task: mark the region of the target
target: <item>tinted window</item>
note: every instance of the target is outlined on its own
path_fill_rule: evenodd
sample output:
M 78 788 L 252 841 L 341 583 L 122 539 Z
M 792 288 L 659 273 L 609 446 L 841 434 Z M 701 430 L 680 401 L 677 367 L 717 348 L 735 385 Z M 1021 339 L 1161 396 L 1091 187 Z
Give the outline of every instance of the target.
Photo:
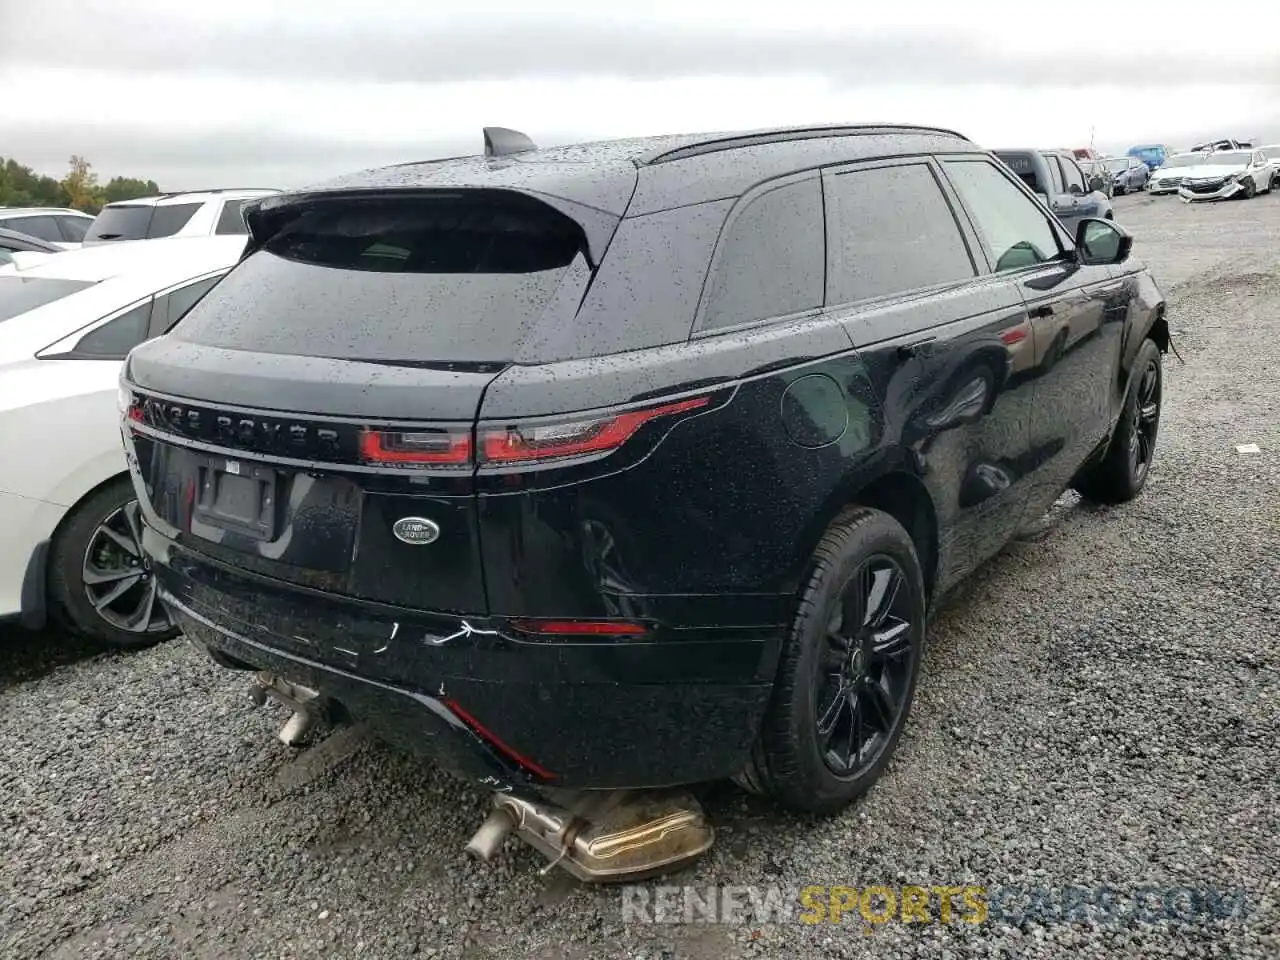
M 821 184 L 816 177 L 774 188 L 751 200 L 730 224 L 716 255 L 716 264 L 709 288 L 704 327 L 727 326 L 814 309 L 822 305 L 825 263 Z
M 1064 156 L 1059 156 L 1062 172 L 1068 193 L 1078 191 L 1082 193 L 1087 191 L 1085 180 L 1082 172 L 1074 160 Z
M 146 339 L 152 301 L 147 301 L 98 327 L 78 340 L 71 352 L 78 355 L 108 359 L 123 359 L 130 349 Z
M 183 319 L 174 332 L 181 339 L 219 347 L 277 353 L 384 360 L 506 361 L 551 299 L 570 265 L 583 256 L 587 244 L 578 224 L 546 205 L 517 193 L 468 191 L 391 202 L 380 199 L 319 201 L 303 207 L 263 248 L 242 262 Z M 581 284 L 590 274 L 573 271 Z
M 247 235 L 247 227 L 243 218 L 243 207 L 246 201 L 242 200 L 228 200 L 224 204 L 215 229 L 215 233 L 221 235 Z
M 984 160 L 967 161 L 945 161 L 945 169 L 995 262 L 997 271 L 1014 269 L 1054 258 L 1061 253 L 1057 238 L 1048 220 L 1035 203 L 1018 189 L 994 164 Z
M 2 222 L 5 227 L 48 242 L 62 242 L 63 238 L 55 219 L 50 216 L 28 216 L 8 219 Z
M 923 163 L 852 171 L 831 176 L 826 186 L 829 237 L 828 303 L 834 303 L 893 294 L 974 276 L 975 270 L 962 235 L 947 201 L 929 166 Z
M 6 320 L 54 301 L 92 285 L 90 282 L 34 277 L 2 276 L 0 280 L 0 321 Z
M 203 204 L 196 203 L 156 206 L 146 234 L 147 238 L 160 238 L 173 236 L 181 230 Z
M 110 240 L 126 240 L 145 239 L 154 207 L 148 204 L 119 204 L 105 206 L 95 219 L 85 234 L 85 241 Z
M 1049 185 L 1040 183 L 1036 166 L 1031 156 L 1027 154 L 1002 152 L 996 155 L 1010 169 L 1034 192 L 1044 193 L 1048 191 Z M 1054 184 L 1061 190 L 1060 176 L 1054 167 L 1053 158 L 1049 156 L 1047 164 L 1054 179 Z
M 66 216 L 57 218 L 58 225 L 61 231 L 63 240 L 76 243 L 82 242 L 89 225 L 92 221 L 86 218 Z
M 177 289 L 157 299 L 155 309 L 153 313 L 151 335 L 158 335 L 166 331 L 181 318 L 221 279 L 220 275 L 214 277 L 206 278 Z

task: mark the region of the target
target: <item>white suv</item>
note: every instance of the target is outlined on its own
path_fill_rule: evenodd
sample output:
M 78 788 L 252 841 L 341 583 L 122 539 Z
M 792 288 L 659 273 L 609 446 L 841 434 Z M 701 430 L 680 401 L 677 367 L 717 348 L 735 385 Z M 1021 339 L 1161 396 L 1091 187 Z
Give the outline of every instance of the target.
M 273 189 L 226 189 L 197 192 L 174 193 L 111 203 L 104 206 L 84 237 L 84 244 L 131 240 L 219 235 L 244 235 L 248 233 L 241 214 L 245 202 L 280 192 Z

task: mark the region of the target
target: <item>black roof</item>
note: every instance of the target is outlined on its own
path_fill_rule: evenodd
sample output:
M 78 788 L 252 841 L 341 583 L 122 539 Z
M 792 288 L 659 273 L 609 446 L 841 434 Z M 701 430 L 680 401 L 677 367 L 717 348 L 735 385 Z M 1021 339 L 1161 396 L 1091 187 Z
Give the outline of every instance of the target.
M 801 127 L 731 132 L 673 135 L 590 142 L 488 157 L 481 155 L 402 164 L 354 173 L 300 190 L 296 194 L 462 188 L 512 189 L 567 200 L 617 216 L 648 213 L 685 204 L 737 196 L 758 182 L 798 170 L 836 163 L 915 153 L 944 152 L 972 152 L 978 149 L 962 135 L 946 129 L 895 124 L 865 124 Z M 265 206 L 289 203 L 287 194 Z

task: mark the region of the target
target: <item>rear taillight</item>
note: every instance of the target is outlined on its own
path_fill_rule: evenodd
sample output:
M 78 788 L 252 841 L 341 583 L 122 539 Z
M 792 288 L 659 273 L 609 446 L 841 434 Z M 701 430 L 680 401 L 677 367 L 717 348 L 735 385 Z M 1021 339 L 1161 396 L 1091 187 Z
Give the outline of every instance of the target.
M 467 465 L 472 463 L 472 440 L 470 430 L 389 431 L 366 429 L 360 435 L 360 457 L 369 463 L 415 465 Z
M 643 425 L 653 420 L 699 409 L 709 404 L 710 397 L 699 397 L 609 416 L 576 419 L 544 424 L 512 425 L 501 428 L 482 428 L 479 445 L 482 462 L 496 465 L 582 456 L 610 452 L 621 446 Z

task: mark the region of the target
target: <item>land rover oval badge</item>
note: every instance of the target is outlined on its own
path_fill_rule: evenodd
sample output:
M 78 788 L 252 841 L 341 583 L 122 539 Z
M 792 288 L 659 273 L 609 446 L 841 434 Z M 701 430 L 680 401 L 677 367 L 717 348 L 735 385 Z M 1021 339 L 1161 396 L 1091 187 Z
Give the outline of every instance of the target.
M 440 532 L 439 526 L 432 520 L 420 517 L 411 516 L 398 519 L 393 525 L 392 530 L 397 539 L 407 544 L 414 545 L 422 545 L 431 543 L 438 539 Z

